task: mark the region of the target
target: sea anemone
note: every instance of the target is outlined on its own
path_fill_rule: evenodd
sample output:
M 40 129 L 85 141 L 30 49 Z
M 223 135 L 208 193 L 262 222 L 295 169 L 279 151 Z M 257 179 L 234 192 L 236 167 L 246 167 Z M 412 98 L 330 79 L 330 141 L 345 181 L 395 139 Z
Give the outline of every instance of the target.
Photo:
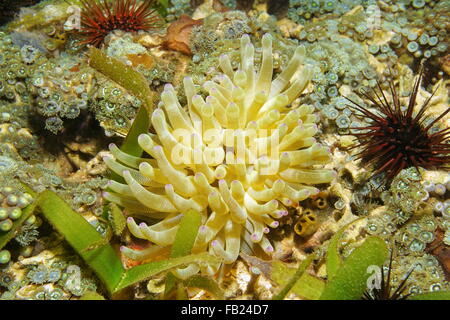
M 104 161 L 110 169 L 124 178 L 126 185 L 110 180 L 109 191 L 104 194 L 105 198 L 125 208 L 130 216 L 146 216 L 163 220 L 153 225 L 138 224 L 130 217 L 126 221 L 132 234 L 138 238 L 149 240 L 160 247 L 170 246 L 173 242 L 183 213 L 192 208 L 202 214 L 202 224 L 193 249 L 194 253 L 207 251 L 217 256 L 226 264 L 234 263 L 244 243 L 252 250 L 262 249 L 269 255 L 275 250 L 265 234 L 279 225 L 278 219 L 288 214 L 288 207 L 297 207 L 299 202 L 320 192 L 314 185 L 331 182 L 335 176 L 335 171 L 317 167 L 330 162 L 330 151 L 312 138 L 318 131 L 313 107 L 308 105 L 292 106 L 292 102 L 302 93 L 310 81 L 312 73 L 310 66 L 302 66 L 305 53 L 305 47 L 298 47 L 286 68 L 272 81 L 273 73 L 272 38 L 268 33 L 262 39 L 262 60 L 259 72 L 255 73 L 254 58 L 254 48 L 247 34 L 241 38 L 241 62 L 238 70 L 234 71 L 228 55 L 221 56 L 219 64 L 223 72 L 217 81 L 207 81 L 202 85 L 209 94 L 205 99 L 199 94 L 191 78 L 184 78 L 184 89 L 187 100 L 187 108 L 181 106 L 172 85 L 166 85 L 161 95 L 161 104 L 152 114 L 151 121 L 156 134 L 148 133 L 139 136 L 138 143 L 151 158 L 137 158 L 124 153 L 114 145 L 109 146 L 113 157 L 105 157 Z M 198 272 L 199 266 L 190 266 L 184 270 L 178 269 L 178 276 L 183 277 Z M 203 270 L 210 274 L 216 273 L 220 265 L 208 266 Z M 123 248 L 123 252 L 130 252 L 130 248 Z
M 374 175 L 384 174 L 384 182 L 390 182 L 402 170 L 410 167 L 430 169 L 448 168 L 450 149 L 448 138 L 450 128 L 446 128 L 433 133 L 430 131 L 450 110 L 449 108 L 433 120 L 429 121 L 429 116 L 424 115 L 430 102 L 436 91 L 431 94 L 415 114 L 414 110 L 417 96 L 423 74 L 422 68 L 413 86 L 407 107 L 402 105 L 394 83 L 390 80 L 389 85 L 393 102 L 389 102 L 379 83 L 378 85 L 379 93 L 374 88 L 371 95 L 366 92 L 361 92 L 373 105 L 377 112 L 373 112 L 352 100 L 347 98 L 353 105 L 348 106 L 360 112 L 370 120 L 370 125 L 350 128 L 360 142 L 350 148 L 362 148 L 357 156 L 365 166 L 369 164 L 374 166 Z
M 154 0 L 145 0 L 141 2 L 134 0 L 114 0 L 112 5 L 109 0 L 94 0 L 90 1 L 84 0 L 80 0 L 83 8 L 81 15 L 81 28 L 78 33 L 85 39 L 81 44 L 90 44 L 94 46 L 99 47 L 109 33 L 114 30 L 122 30 L 128 32 L 158 28 L 161 21 L 156 11 L 152 8 Z

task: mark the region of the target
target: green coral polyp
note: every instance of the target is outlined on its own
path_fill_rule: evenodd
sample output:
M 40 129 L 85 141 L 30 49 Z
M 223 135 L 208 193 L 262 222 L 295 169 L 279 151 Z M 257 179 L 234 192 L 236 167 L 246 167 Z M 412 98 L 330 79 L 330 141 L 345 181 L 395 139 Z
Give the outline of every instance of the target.
M 148 240 L 160 247 L 170 246 L 173 242 L 182 214 L 192 209 L 202 213 L 202 225 L 193 248 L 193 253 L 207 251 L 217 256 L 226 264 L 234 262 L 239 255 L 242 238 L 250 247 L 257 245 L 270 255 L 274 250 L 266 234 L 279 225 L 278 219 L 286 215 L 289 207 L 296 207 L 298 202 L 320 192 L 314 185 L 331 182 L 335 176 L 334 171 L 316 167 L 327 164 L 330 160 L 330 152 L 313 138 L 318 130 L 314 108 L 308 105 L 291 108 L 291 104 L 306 88 L 311 78 L 311 69 L 303 64 L 305 53 L 304 47 L 298 47 L 289 63 L 273 81 L 272 37 L 267 34 L 262 37 L 262 60 L 259 72 L 254 71 L 254 48 L 246 34 L 241 39 L 241 62 L 238 70 L 233 70 L 230 59 L 224 54 L 220 59 L 220 66 L 223 72 L 218 81 L 207 81 L 202 85 L 209 94 L 206 99 L 197 93 L 196 87 L 189 77 L 184 79 L 184 89 L 187 100 L 187 108 L 182 108 L 171 85 L 167 85 L 161 95 L 161 106 L 152 113 L 151 120 L 156 134 L 141 134 L 137 142 L 152 159 L 132 157 L 113 145 L 109 147 L 114 158 L 105 156 L 104 161 L 111 170 L 123 177 L 126 184 L 110 181 L 109 192 L 103 193 L 106 199 L 126 208 L 129 215 L 142 215 L 163 220 L 153 225 L 137 224 L 133 218 L 128 218 L 127 223 L 132 234 L 139 238 Z M 186 268 L 177 270 L 177 276 L 184 278 L 199 271 L 199 266 L 192 264 Z M 239 154 L 240 143 L 250 140 L 260 146 L 254 150 L 245 144 L 243 153 Z M 211 264 L 202 270 L 212 275 L 217 271 L 220 264 Z M 268 153 L 267 146 L 277 146 L 275 153 Z M 208 134 L 212 130 L 219 136 L 218 140 Z M 232 135 L 231 141 L 226 138 L 230 131 Z

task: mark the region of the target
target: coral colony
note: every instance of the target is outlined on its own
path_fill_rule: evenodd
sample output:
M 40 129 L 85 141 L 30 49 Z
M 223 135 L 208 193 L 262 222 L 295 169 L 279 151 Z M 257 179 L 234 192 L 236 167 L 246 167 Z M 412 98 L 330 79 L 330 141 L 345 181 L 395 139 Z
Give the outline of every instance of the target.
M 136 299 L 141 300 L 182 299 L 252 299 L 353 300 L 450 299 L 450 176 L 449 53 L 450 1 L 388 0 L 382 1 L 342 0 L 338 1 L 206 0 L 69 0 L 3 1 L 0 5 L 0 263 L 0 300 Z M 191 305 L 182 312 L 213 314 L 215 310 L 197 309 Z

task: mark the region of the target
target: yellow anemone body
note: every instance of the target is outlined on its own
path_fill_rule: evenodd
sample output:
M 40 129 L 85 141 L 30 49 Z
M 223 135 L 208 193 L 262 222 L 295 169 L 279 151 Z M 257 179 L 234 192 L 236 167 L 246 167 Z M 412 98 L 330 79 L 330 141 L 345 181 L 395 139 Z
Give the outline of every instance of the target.
M 203 87 L 210 94 L 205 98 L 197 93 L 197 88 L 189 77 L 184 78 L 184 88 L 187 100 L 185 109 L 180 105 L 173 87 L 167 84 L 161 96 L 160 107 L 153 111 L 151 121 L 156 134 L 144 134 L 139 137 L 138 143 L 151 159 L 133 157 L 122 152 L 113 144 L 110 149 L 113 156 L 105 159 L 107 166 L 125 179 L 126 184 L 111 182 L 105 198 L 126 208 L 130 215 L 144 215 L 162 220 L 154 225 L 137 224 L 132 217 L 128 219 L 129 230 L 136 237 L 148 240 L 162 247 L 172 245 L 183 212 L 192 209 L 201 212 L 203 221 L 192 252 L 208 251 L 220 257 L 223 263 L 230 264 L 237 259 L 243 242 L 251 246 L 258 245 L 269 255 L 274 250 L 266 235 L 271 229 L 278 226 L 278 219 L 287 214 L 287 209 L 319 191 L 312 185 L 331 182 L 335 176 L 334 171 L 319 168 L 330 161 L 330 151 L 312 138 L 318 131 L 313 107 L 306 104 L 292 109 L 291 104 L 305 89 L 311 78 L 311 68 L 302 64 L 306 50 L 301 46 L 296 49 L 289 63 L 273 81 L 272 38 L 267 34 L 262 37 L 262 59 L 259 71 L 254 70 L 254 47 L 246 35 L 241 38 L 241 62 L 238 69 L 234 70 L 228 56 L 220 56 L 220 67 L 223 73 L 217 80 L 204 82 Z M 186 277 L 198 271 L 200 266 L 191 265 L 186 268 L 177 270 L 179 277 Z M 205 266 L 205 271 L 213 275 L 219 266 Z

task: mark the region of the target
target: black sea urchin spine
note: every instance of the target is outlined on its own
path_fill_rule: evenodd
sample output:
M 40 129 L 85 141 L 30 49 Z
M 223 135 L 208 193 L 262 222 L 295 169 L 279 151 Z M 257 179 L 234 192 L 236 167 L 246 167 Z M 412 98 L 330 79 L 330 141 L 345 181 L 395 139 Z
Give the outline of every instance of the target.
M 402 170 L 409 167 L 422 167 L 426 169 L 433 169 L 437 168 L 448 169 L 450 146 L 448 139 L 450 128 L 446 128 L 430 134 L 430 129 L 449 112 L 449 108 L 432 121 L 426 121 L 430 118 L 425 113 L 436 90 L 427 99 L 414 116 L 414 110 L 421 80 L 423 76 L 423 68 L 421 70 L 412 91 L 407 107 L 402 108 L 398 94 L 392 81 L 388 83 L 393 102 L 389 102 L 379 83 L 378 84 L 379 93 L 374 89 L 372 95 L 363 92 L 362 95 L 369 100 L 380 113 L 376 114 L 347 97 L 349 101 L 353 103 L 350 107 L 360 112 L 370 120 L 370 125 L 363 127 L 353 127 L 352 130 L 360 131 L 353 134 L 360 142 L 351 148 L 362 148 L 357 155 L 364 165 L 372 165 L 376 174 L 384 173 L 386 181 L 390 181 Z

